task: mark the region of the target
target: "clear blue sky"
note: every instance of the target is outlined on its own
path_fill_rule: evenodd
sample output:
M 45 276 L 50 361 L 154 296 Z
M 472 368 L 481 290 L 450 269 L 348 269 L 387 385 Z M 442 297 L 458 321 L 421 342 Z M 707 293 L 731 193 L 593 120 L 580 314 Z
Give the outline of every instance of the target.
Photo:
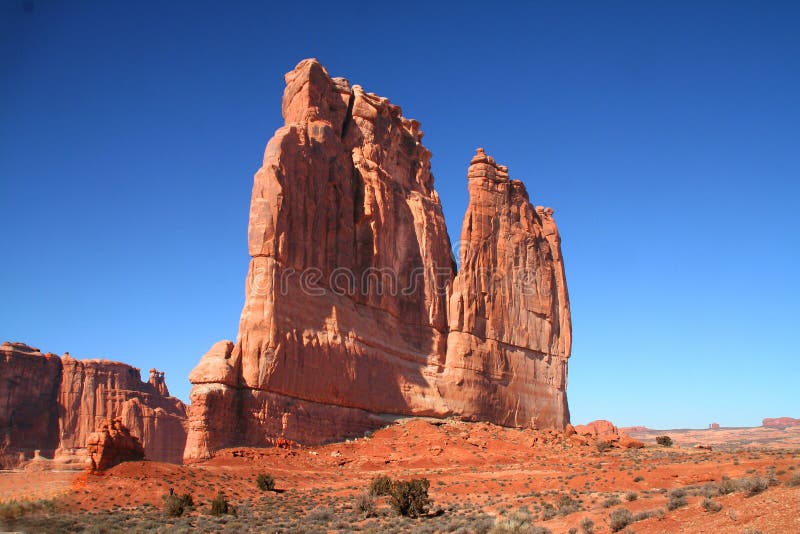
M 465 171 L 475 147 L 483 146 L 527 185 L 534 203 L 554 207 L 562 236 L 575 325 L 568 394 L 574 422 L 606 417 L 621 425 L 645 424 L 654 428 L 754 425 L 767 416 L 800 416 L 798 344 L 800 139 L 800 2 L 530 2 L 499 8 L 485 2 L 426 5 L 422 3 L 282 3 L 28 1 L 2 0 L 0 10 L 0 340 L 19 340 L 52 352 L 121 360 L 145 369 L 163 368 L 171 391 L 187 400 L 189 371 L 214 341 L 236 337 L 247 266 L 246 230 L 252 175 L 258 169 L 267 140 L 281 124 L 282 75 L 305 57 L 318 57 L 334 76 L 343 76 L 401 105 L 405 115 L 422 121 L 451 237 L 457 239 L 467 200 Z

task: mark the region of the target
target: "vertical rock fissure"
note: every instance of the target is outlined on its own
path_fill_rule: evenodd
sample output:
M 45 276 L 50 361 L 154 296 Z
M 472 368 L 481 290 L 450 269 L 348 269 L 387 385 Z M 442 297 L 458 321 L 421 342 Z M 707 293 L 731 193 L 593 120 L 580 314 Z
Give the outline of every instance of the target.
M 342 126 L 341 135 L 341 139 L 344 140 L 347 133 L 349 127 L 352 121 L 352 116 L 355 99 L 355 95 L 351 92 L 349 96 L 347 108 L 343 122 Z

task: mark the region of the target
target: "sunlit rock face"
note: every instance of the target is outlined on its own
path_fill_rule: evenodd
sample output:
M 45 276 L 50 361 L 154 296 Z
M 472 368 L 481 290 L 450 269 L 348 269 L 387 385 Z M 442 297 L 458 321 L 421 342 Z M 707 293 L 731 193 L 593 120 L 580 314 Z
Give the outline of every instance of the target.
M 262 168 L 255 174 L 248 232 L 251 257 L 238 341 L 216 343 L 189 377 L 193 385 L 186 459 L 206 458 L 219 448 L 235 445 L 265 445 L 278 438 L 305 443 L 319 443 L 358 435 L 387 423 L 393 416 L 412 415 L 439 417 L 458 416 L 516 426 L 563 427 L 568 420 L 565 390 L 570 341 L 569 307 L 557 231 L 550 210 L 533 208 L 520 181 L 509 180 L 506 170 L 480 151 L 469 170 L 470 203 L 462 232 L 461 273 L 457 269 L 430 167 L 431 154 L 423 145 L 419 122 L 403 117 L 399 107 L 341 78 L 331 78 L 319 62 L 309 58 L 287 74 L 282 109 L 285 123 L 267 144 Z
M 19 343 L 3 343 L 0 347 L 0 445 L 9 464 L 32 458 L 37 450 L 45 457 L 80 463 L 88 461 L 87 440 L 100 423 L 108 419 L 118 419 L 143 445 L 147 459 L 177 463 L 181 463 L 186 440 L 186 407 L 179 399 L 168 396 L 163 373 L 153 370 L 158 379 L 155 383 L 141 381 L 140 370 L 123 363 L 97 359 L 79 360 L 66 354 L 62 357 Z
M 509 179 L 508 170 L 478 148 L 468 170 L 469 204 L 462 228 L 460 247 L 460 270 L 454 280 L 449 309 L 449 330 L 445 371 L 442 389 L 452 408 L 464 418 L 488 421 L 503 425 L 562 429 L 569 421 L 566 393 L 567 362 L 571 349 L 571 318 L 559 234 L 549 208 L 533 207 L 522 181 Z

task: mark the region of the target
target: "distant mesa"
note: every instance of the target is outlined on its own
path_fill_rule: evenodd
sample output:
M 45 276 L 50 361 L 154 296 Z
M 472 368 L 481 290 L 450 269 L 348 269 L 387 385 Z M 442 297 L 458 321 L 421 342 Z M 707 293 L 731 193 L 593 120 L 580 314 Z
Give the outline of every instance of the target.
M 206 458 L 225 446 L 263 446 L 278 438 L 307 445 L 362 435 L 400 416 L 456 417 L 508 426 L 563 430 L 569 421 L 566 393 L 567 363 L 571 350 L 571 317 L 560 239 L 551 208 L 534 207 L 522 182 L 509 177 L 509 170 L 480 148 L 471 159 L 466 182 L 470 197 L 458 248 L 460 266 L 457 270 L 430 164 L 431 153 L 422 143 L 421 123 L 403 116 L 401 107 L 342 78 L 332 78 L 318 60 L 305 59 L 286 75 L 282 111 L 285 123 L 267 144 L 262 167 L 254 177 L 248 229 L 250 264 L 237 342 L 223 341 L 213 346 L 193 371 L 186 460 Z
M 762 426 L 768 428 L 776 428 L 780 429 L 792 427 L 800 426 L 800 419 L 793 418 L 789 417 L 781 417 L 777 418 L 764 418 L 762 421 Z
M 169 397 L 163 373 L 152 369 L 149 382 L 142 382 L 139 369 L 119 362 L 98 359 L 76 360 L 67 353 L 62 357 L 19 343 L 5 342 L 0 347 L 0 425 L 0 461 L 4 467 L 13 467 L 36 456 L 53 459 L 62 464 L 87 465 L 91 458 L 90 446 L 112 451 L 119 440 L 97 441 L 93 433 L 105 423 L 109 429 L 129 434 L 140 442 L 145 456 L 152 460 L 181 463 L 186 439 L 186 407 L 178 398 Z M 120 456 L 114 452 L 102 453 L 107 455 Z
M 647 432 L 652 430 L 645 426 L 632 426 L 630 427 L 624 427 L 620 428 L 620 430 L 628 433 L 635 432 Z
M 713 430 L 717 430 L 721 428 L 720 427 L 719 423 L 714 422 L 709 424 L 709 429 Z

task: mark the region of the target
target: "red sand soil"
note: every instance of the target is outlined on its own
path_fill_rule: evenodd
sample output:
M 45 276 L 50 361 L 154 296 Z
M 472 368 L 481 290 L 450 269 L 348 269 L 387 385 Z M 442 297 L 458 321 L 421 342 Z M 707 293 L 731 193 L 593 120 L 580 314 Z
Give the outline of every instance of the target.
M 74 484 L 81 472 L 71 471 L 33 471 L 15 470 L 13 471 L 0 471 L 0 503 L 16 500 L 21 501 L 29 501 L 43 499 L 51 499 L 60 497 L 70 494 Z
M 184 466 L 152 462 L 127 462 L 99 475 L 84 473 L 73 475 L 71 490 L 60 499 L 68 508 L 89 510 L 134 507 L 147 503 L 162 507 L 162 496 L 172 488 L 177 493 L 192 493 L 195 502 L 209 502 L 221 489 L 235 506 L 263 495 L 254 485 L 258 473 L 269 473 L 276 479 L 276 487 L 315 496 L 320 490 L 352 500 L 378 474 L 402 479 L 425 477 L 431 481 L 430 494 L 436 506 L 473 503 L 492 515 L 505 508 L 510 511 L 526 506 L 532 510 L 543 502 L 555 503 L 557 496 L 575 490 L 584 504 L 578 512 L 535 523 L 563 533 L 586 517 L 593 519 L 596 532 L 610 532 L 607 522 L 610 510 L 622 506 L 634 513 L 665 508 L 667 500 L 666 490 L 720 480 L 724 474 L 732 478 L 763 476 L 771 467 L 779 482 L 760 494 L 747 498 L 740 492 L 713 498 L 724 507 L 716 514 L 701 509 L 702 496 L 688 496 L 688 506 L 631 525 L 636 532 L 742 532 L 747 526 L 765 532 L 800 532 L 800 488 L 786 486 L 786 479 L 800 472 L 800 449 L 748 449 L 725 451 L 649 446 L 643 449 L 612 449 L 600 453 L 595 445 L 573 445 L 559 433 L 505 428 L 483 423 L 440 422 L 412 419 L 376 432 L 373 437 L 316 447 L 285 449 L 229 448 L 207 462 Z M 35 473 L 60 484 L 64 484 L 64 473 Z M 623 502 L 609 509 L 601 504 L 612 493 Z M 6 499 L 13 482 L 2 475 L 0 489 Z M 625 492 L 637 492 L 636 500 L 626 503 Z M 19 491 L 33 493 L 32 487 Z

